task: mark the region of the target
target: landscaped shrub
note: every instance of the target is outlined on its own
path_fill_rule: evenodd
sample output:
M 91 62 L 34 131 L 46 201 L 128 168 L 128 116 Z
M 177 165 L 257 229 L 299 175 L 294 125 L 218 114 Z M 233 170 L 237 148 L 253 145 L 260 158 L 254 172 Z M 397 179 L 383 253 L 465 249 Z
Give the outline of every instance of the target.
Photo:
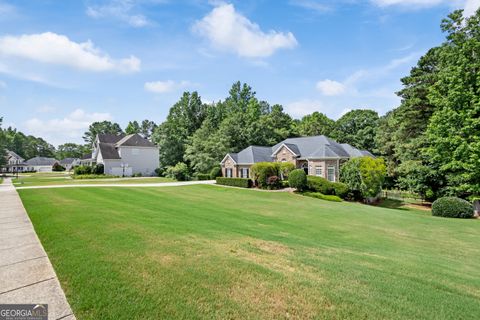
M 290 173 L 291 172 L 294 170 L 295 170 L 295 166 L 293 163 L 289 162 L 282 162 L 281 164 L 280 162 L 280 167 L 279 169 L 282 180 L 287 180 Z
M 288 182 L 290 187 L 295 188 L 299 191 L 302 191 L 306 189 L 307 185 L 307 177 L 305 171 L 302 169 L 297 169 L 295 170 L 294 170 L 290 173 Z
M 324 178 L 315 176 L 307 176 L 307 188 L 312 191 L 321 193 L 325 195 L 335 195 L 341 198 L 341 199 L 345 199 L 349 198 L 349 194 L 350 190 L 346 184 L 337 182 L 331 182 Z
M 197 175 L 196 173 L 197 180 L 210 180 L 210 174 L 206 174 L 198 173 Z
M 381 191 L 386 175 L 386 168 L 384 160 L 381 158 L 373 158 L 366 156 L 351 159 L 341 166 L 340 177 L 341 182 L 345 183 L 353 193 L 361 194 L 363 198 L 372 198 L 377 196 Z
M 212 168 L 210 172 L 210 179 L 214 180 L 215 179 L 222 176 L 222 171 L 221 167 L 217 166 L 217 167 Z
M 474 212 L 473 205 L 469 202 L 465 200 L 459 198 L 453 197 L 444 197 L 436 200 L 432 205 L 432 215 L 435 216 L 457 218 L 473 218 Z
M 313 176 L 307 176 L 307 187 L 309 190 L 321 193 L 325 195 L 332 195 L 335 193 L 335 189 L 332 183 L 326 179 L 321 177 Z
M 334 194 L 342 199 L 346 199 L 348 197 L 350 190 L 346 184 L 338 182 L 333 182 L 335 183 L 332 183 L 334 190 Z
M 92 167 L 88 166 L 80 165 L 82 166 L 79 166 L 75 167 L 74 171 L 74 175 L 82 175 L 91 174 L 92 172 Z
M 52 167 L 52 171 L 57 172 L 61 172 L 67 170 L 57 162 L 56 161 Z
M 267 180 L 267 188 L 271 190 L 276 190 L 281 188 L 282 186 L 281 179 L 277 176 L 269 176 Z
M 222 185 L 238 187 L 247 188 L 251 188 L 253 184 L 252 180 L 251 179 L 241 178 L 233 178 L 217 177 L 216 179 L 216 183 Z
M 176 166 L 171 166 L 167 167 L 165 174 L 166 177 L 174 179 L 180 181 L 186 181 L 190 179 L 190 174 L 188 166 L 184 163 L 180 162 L 175 165 Z
M 96 164 L 92 169 L 92 171 L 91 169 L 92 174 L 96 174 L 99 175 L 104 174 L 104 165 L 102 164 Z
M 156 175 L 156 176 L 160 177 L 164 176 L 164 170 L 161 168 L 156 168 L 154 171 Z
M 254 164 L 251 168 L 251 173 L 254 178 L 256 184 L 261 188 L 266 188 L 268 187 L 267 180 L 269 177 L 274 176 L 278 176 L 279 170 L 279 164 L 277 163 L 265 162 L 261 162 Z
M 144 175 L 141 173 L 135 173 L 131 176 L 134 177 L 141 177 Z
M 339 197 L 335 195 L 325 195 L 321 193 L 317 192 L 303 192 L 302 195 L 319 199 L 330 201 L 338 202 L 342 202 L 342 199 Z

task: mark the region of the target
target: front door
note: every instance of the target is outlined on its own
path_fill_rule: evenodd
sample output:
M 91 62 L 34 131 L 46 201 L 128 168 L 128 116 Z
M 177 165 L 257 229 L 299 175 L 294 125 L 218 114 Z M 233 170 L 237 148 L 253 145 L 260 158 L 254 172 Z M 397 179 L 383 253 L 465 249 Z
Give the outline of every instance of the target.
M 303 162 L 302 167 L 306 174 L 307 175 L 309 174 L 308 169 L 308 163 L 304 163 Z

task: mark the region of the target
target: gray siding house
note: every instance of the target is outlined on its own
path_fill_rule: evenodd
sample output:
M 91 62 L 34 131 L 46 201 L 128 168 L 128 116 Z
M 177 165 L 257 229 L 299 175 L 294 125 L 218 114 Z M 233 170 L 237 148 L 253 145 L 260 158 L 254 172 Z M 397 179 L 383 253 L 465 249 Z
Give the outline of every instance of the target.
M 159 166 L 159 150 L 157 146 L 150 141 L 137 134 L 125 135 L 101 134 L 96 137 L 94 144 L 93 142 L 92 154 L 87 156 L 80 160 L 80 163 L 89 165 L 98 164 L 103 164 L 105 169 L 105 174 L 120 176 L 131 176 L 135 174 L 140 174 L 144 176 L 151 176 L 155 175 L 155 171 Z

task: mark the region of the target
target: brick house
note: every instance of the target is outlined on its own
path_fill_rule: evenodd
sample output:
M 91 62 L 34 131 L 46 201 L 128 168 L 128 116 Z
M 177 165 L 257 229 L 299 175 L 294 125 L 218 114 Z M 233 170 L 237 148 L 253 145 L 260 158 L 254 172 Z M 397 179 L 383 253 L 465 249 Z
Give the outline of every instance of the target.
M 251 174 L 250 169 L 253 164 L 260 162 L 290 162 L 294 164 L 296 168 L 304 169 L 308 175 L 319 176 L 327 179 L 331 181 L 338 181 L 340 165 L 349 159 L 355 157 L 367 156 L 374 157 L 369 151 L 364 150 L 360 150 L 348 144 L 341 144 L 325 136 L 319 136 L 292 138 L 287 139 L 271 147 L 255 146 L 250 146 L 237 153 L 228 153 L 221 162 L 222 171 L 223 177 L 232 177 L 251 178 Z

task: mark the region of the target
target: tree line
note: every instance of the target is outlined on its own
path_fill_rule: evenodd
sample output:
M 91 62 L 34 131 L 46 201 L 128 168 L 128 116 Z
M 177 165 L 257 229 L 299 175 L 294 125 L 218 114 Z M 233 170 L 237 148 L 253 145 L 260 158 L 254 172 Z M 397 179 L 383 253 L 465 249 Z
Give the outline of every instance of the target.
M 267 102 L 258 99 L 255 92 L 248 84 L 237 82 L 232 85 L 227 97 L 222 101 L 209 104 L 202 103 L 201 99 L 197 92 L 185 92 L 179 101 L 171 108 L 166 120 L 154 132 L 152 138 L 160 148 L 160 166 L 162 170 L 183 162 L 193 173 L 208 173 L 213 167 L 218 166 L 222 158 L 229 152 L 237 152 L 251 145 L 271 146 L 289 137 L 320 135 L 326 135 L 342 143 L 348 143 L 358 148 L 374 150 L 376 124 L 379 118 L 378 114 L 371 110 L 354 110 L 349 112 L 336 121 L 319 112 L 315 112 L 300 119 L 294 119 L 286 113 L 281 105 L 271 105 Z
M 446 36 L 446 41 L 439 46 L 429 50 L 411 70 L 410 74 L 402 79 L 403 88 L 398 94 L 402 99 L 401 105 L 381 118 L 378 124 L 376 139 L 377 153 L 387 159 L 390 184 L 422 195 L 428 198 L 434 198 L 447 195 L 459 196 L 464 198 L 480 194 L 480 34 L 480 11 L 469 18 L 464 17 L 462 11 L 458 9 L 442 21 L 441 27 Z

